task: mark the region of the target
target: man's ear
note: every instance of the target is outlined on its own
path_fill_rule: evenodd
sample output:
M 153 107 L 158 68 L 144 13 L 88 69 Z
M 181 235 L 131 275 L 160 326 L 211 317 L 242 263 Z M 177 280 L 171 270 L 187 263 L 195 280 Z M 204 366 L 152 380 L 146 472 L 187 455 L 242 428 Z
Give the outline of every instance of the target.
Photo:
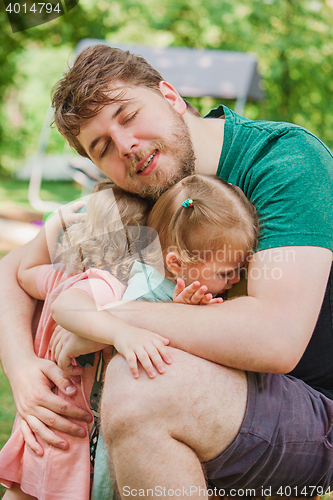
M 181 272 L 182 268 L 180 257 L 179 253 L 175 251 L 170 251 L 166 256 L 166 263 L 167 267 L 172 273 L 175 277 L 178 277 Z
M 184 114 L 187 108 L 186 103 L 179 94 L 177 90 L 169 83 L 165 81 L 161 81 L 159 84 L 159 90 L 160 90 L 162 94 L 179 114 L 182 115 Z

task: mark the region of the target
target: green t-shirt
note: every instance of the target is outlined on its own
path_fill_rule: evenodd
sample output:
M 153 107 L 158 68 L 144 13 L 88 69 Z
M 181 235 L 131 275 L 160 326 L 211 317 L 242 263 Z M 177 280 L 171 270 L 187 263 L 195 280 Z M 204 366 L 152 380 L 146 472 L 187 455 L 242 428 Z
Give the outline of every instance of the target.
M 225 115 L 224 139 L 217 174 L 221 178 L 240 187 L 248 198 L 256 207 L 260 222 L 260 233 L 257 251 L 281 246 L 318 246 L 327 248 L 333 251 L 333 153 L 317 137 L 302 127 L 288 123 L 249 120 L 236 114 L 225 106 L 222 105 L 208 113 L 207 118 L 216 118 Z

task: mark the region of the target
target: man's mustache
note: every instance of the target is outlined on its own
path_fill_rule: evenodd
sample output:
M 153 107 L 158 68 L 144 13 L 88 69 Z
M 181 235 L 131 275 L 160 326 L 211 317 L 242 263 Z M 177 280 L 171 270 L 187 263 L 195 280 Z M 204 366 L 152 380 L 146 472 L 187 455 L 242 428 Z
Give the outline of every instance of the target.
M 162 151 L 166 149 L 166 144 L 162 141 L 153 141 L 147 150 L 136 153 L 132 156 L 130 157 L 129 161 L 128 176 L 131 177 L 135 176 L 137 172 L 137 166 L 139 162 L 151 153 L 155 151 L 161 152 Z

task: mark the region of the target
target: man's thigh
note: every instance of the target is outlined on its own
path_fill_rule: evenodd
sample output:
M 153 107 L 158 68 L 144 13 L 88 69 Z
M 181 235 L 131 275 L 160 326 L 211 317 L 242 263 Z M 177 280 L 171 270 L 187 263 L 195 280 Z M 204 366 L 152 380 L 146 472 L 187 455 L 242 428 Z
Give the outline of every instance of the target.
M 213 459 L 229 446 L 235 439 L 243 421 L 247 402 L 247 378 L 244 372 L 224 367 L 179 350 L 170 348 L 172 359 L 172 363 L 163 375 L 157 375 L 155 379 L 151 380 L 141 368 L 139 380 L 134 379 L 131 374 L 124 358 L 118 355 L 111 362 L 107 370 L 102 400 L 102 425 L 118 436 L 122 433 L 126 434 L 126 427 L 141 434 L 158 438 L 163 435 L 177 440 L 192 448 L 201 462 Z
M 333 402 L 299 380 L 286 375 L 248 373 L 248 404 L 245 418 L 238 436 L 228 449 L 213 460 L 204 464 L 208 477 L 217 488 L 221 490 L 220 494 L 243 496 L 267 496 L 276 495 L 297 497 L 312 497 L 321 495 L 333 487 Z

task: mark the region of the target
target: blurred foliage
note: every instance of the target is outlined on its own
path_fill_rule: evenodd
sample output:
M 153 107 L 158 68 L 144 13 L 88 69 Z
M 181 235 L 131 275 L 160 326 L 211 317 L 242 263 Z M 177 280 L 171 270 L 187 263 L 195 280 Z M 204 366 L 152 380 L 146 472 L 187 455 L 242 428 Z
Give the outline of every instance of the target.
M 333 0 L 163 0 L 80 0 L 79 4 L 65 15 L 41 26 L 13 34 L 3 8 L 0 12 L 0 62 L 2 70 L 0 84 L 0 167 L 12 170 L 21 165 L 24 158 L 32 155 L 36 148 L 49 100 L 49 91 L 64 70 L 74 47 L 80 39 L 87 37 L 158 46 L 180 46 L 252 52 L 257 54 L 266 98 L 264 102 L 248 102 L 244 115 L 253 118 L 292 121 L 311 130 L 333 148 L 333 101 L 331 97 L 333 89 L 332 69 L 333 65 Z M 200 111 L 205 112 L 216 103 L 212 98 L 193 99 Z M 50 143 L 50 151 L 59 151 L 63 146 L 63 140 L 54 131 Z

